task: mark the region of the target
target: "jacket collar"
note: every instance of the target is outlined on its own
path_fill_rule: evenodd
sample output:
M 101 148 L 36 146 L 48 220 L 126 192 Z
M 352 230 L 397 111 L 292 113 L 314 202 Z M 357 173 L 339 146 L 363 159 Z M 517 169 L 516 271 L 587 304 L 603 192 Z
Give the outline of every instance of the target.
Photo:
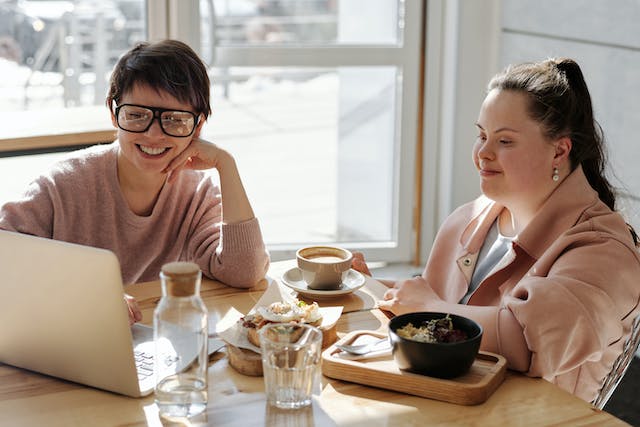
M 476 200 L 475 205 L 474 213 L 472 213 L 472 219 L 462 233 L 460 239 L 460 243 L 467 253 L 478 253 L 489 230 L 504 207 L 482 195 L 481 197 Z
M 537 259 L 541 257 L 544 252 L 559 236 L 577 223 L 586 209 L 596 204 L 599 200 L 597 192 L 590 186 L 581 166 L 578 166 L 556 189 L 545 202 L 534 218 L 518 236 L 517 243 L 530 255 Z
M 546 249 L 564 232 L 577 223 L 580 217 L 586 208 L 598 202 L 598 194 L 588 183 L 581 166 L 578 166 L 554 191 L 544 203 L 534 218 L 519 235 L 516 242 L 523 250 L 536 259 L 540 258 Z M 504 208 L 504 206 L 483 196 L 478 199 L 478 211 L 461 235 L 460 243 L 468 253 L 478 253 L 491 226 Z

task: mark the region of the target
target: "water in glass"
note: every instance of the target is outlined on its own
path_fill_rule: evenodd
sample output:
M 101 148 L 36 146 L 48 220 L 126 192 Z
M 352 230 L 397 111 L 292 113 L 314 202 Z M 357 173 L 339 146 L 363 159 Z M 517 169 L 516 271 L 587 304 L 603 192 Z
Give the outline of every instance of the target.
M 170 417 L 190 417 L 198 414 L 202 412 L 206 409 L 207 401 L 207 384 L 196 376 L 182 376 L 174 375 L 165 378 L 159 382 L 156 388 L 155 397 L 160 413 Z
M 309 406 L 312 401 L 312 395 L 320 388 L 320 373 L 322 332 L 318 329 L 308 325 L 274 324 L 264 327 L 261 331 L 261 344 L 264 380 L 268 404 L 284 409 L 295 409 Z

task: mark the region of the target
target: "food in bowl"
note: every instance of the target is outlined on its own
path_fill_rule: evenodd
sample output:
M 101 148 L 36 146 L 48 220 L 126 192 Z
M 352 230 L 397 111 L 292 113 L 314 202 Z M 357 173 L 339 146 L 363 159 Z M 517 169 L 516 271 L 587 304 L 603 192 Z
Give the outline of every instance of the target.
M 389 322 L 389 335 L 392 347 L 392 353 L 397 366 L 403 370 L 440 378 L 451 378 L 463 375 L 469 371 L 478 353 L 483 331 L 481 325 L 469 318 L 452 314 L 433 312 L 417 312 L 396 316 Z M 398 331 L 402 329 L 406 332 L 412 328 L 419 329 L 423 327 L 428 328 L 428 324 L 437 325 L 439 320 L 441 322 L 448 317 L 451 323 L 452 330 L 458 330 L 466 335 L 466 339 L 450 342 L 424 342 L 402 336 Z M 408 324 L 412 324 L 411 328 L 407 328 Z
M 444 317 L 439 319 L 434 319 L 430 320 L 421 326 L 417 327 L 410 323 L 396 331 L 399 336 L 419 342 L 440 343 L 451 343 L 467 340 L 467 334 L 463 331 L 453 327 L 453 323 L 449 314 Z

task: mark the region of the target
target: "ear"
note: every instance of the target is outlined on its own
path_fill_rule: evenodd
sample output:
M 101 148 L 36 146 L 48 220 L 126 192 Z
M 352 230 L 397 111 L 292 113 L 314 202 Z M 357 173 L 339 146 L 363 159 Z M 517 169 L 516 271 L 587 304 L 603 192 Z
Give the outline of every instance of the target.
M 554 162 L 555 164 L 559 164 L 569 160 L 569 156 L 572 146 L 572 142 L 569 136 L 564 137 L 560 138 L 553 143 L 555 149 Z
M 194 131 L 193 136 L 194 139 L 199 137 L 201 130 L 203 126 L 206 121 L 206 118 L 201 113 L 200 118 L 200 119 L 196 128 Z
M 110 109 L 110 112 L 112 124 L 114 127 L 114 128 L 118 129 L 116 117 L 114 113 L 113 109 Z

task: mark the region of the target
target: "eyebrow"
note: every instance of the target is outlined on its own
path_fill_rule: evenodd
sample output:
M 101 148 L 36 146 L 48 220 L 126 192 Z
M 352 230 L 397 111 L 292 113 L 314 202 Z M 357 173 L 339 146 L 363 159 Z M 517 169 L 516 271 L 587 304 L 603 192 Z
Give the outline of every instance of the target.
M 503 131 L 507 131 L 517 133 L 519 133 L 519 131 L 515 129 L 507 127 L 503 127 L 494 131 L 494 133 L 498 133 Z M 480 124 L 476 122 L 475 125 L 481 130 L 485 131 L 485 130 Z

